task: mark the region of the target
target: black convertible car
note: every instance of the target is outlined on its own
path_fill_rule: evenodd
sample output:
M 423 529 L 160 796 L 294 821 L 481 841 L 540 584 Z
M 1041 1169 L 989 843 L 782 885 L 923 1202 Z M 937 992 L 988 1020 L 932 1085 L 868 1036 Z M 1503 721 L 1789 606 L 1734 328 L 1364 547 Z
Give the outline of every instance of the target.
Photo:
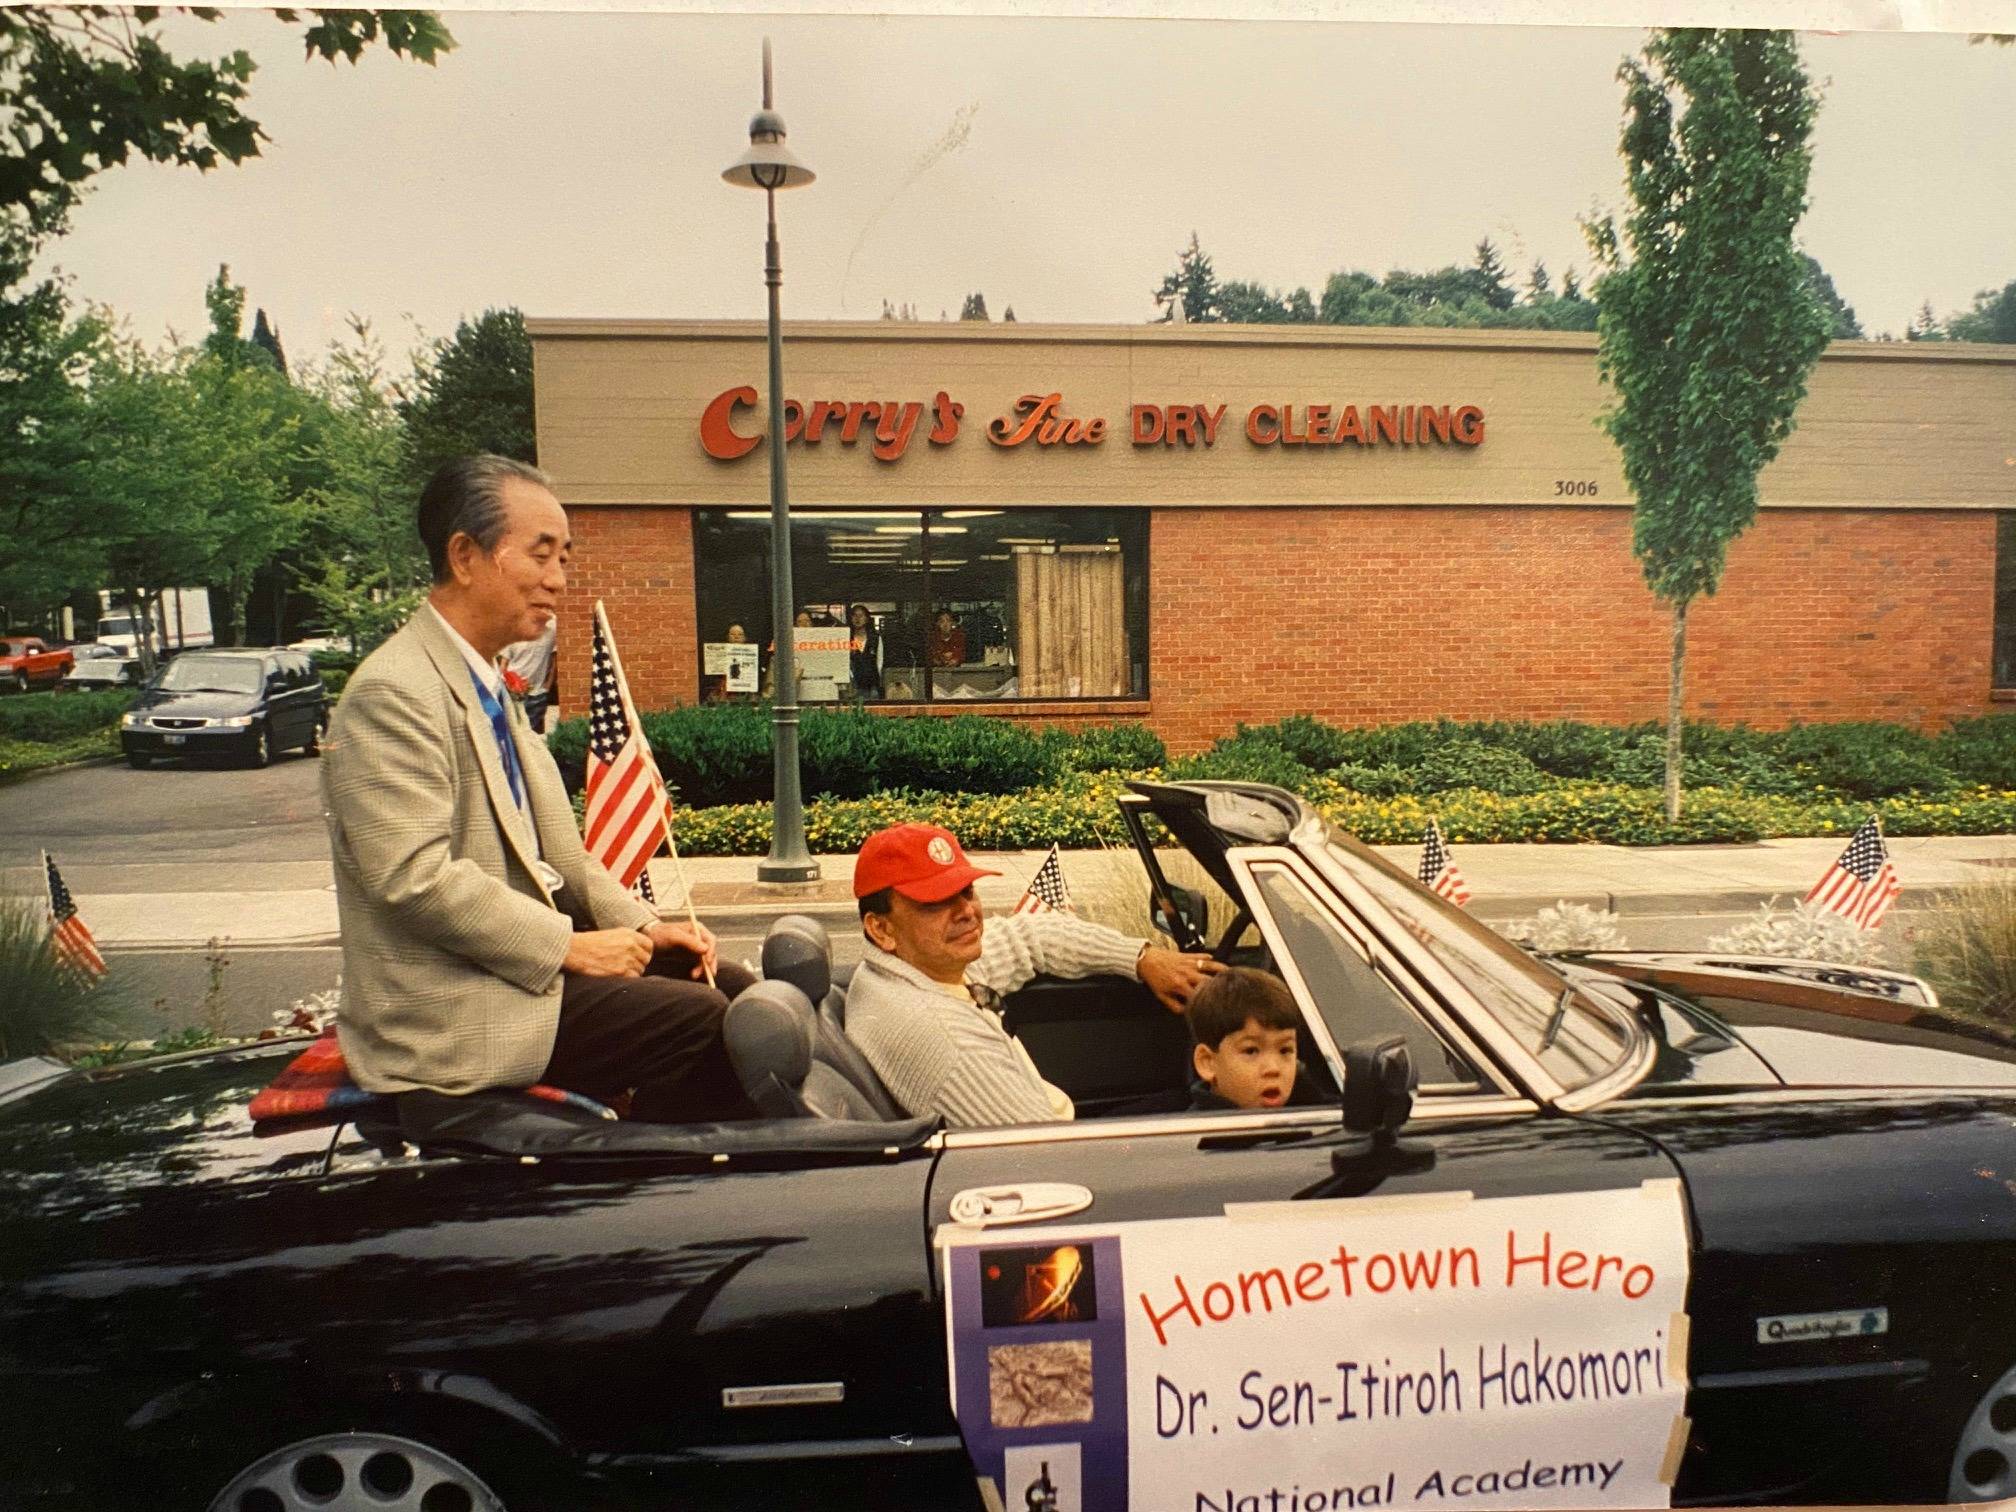
M 1276 789 L 1200 783 L 1138 786 L 1121 804 L 1162 918 L 1181 943 L 1279 972 L 1301 1006 L 1316 1102 L 1263 1112 L 1174 1112 L 1189 1072 L 1184 1026 L 1130 981 L 1038 982 L 1009 1000 L 1008 1024 L 1080 1111 L 1075 1123 L 949 1132 L 899 1115 L 845 1036 L 845 1001 L 809 920 L 782 920 L 765 951 L 767 980 L 730 1009 L 730 1043 L 764 1121 L 688 1128 L 630 1124 L 508 1093 L 392 1099 L 345 1122 L 254 1128 L 245 1104 L 302 1046 L 298 1040 L 46 1080 L 0 1096 L 0 1502 L 10 1507 L 284 1509 L 892 1507 L 1337 1512 L 1340 1508 L 1980 1501 L 2016 1495 L 2016 1049 L 1950 1021 L 1915 977 L 1805 963 L 1637 953 L 1541 958 L 1505 942 Z M 1176 887 L 1161 863 L 1180 846 L 1211 888 Z

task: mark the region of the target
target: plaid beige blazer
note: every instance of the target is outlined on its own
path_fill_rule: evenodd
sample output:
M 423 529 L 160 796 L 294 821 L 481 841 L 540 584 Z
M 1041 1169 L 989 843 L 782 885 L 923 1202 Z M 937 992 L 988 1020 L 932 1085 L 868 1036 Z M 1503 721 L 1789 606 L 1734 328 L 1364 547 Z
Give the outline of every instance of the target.
M 325 740 L 322 779 L 332 846 L 343 956 L 343 997 L 337 1032 L 351 1075 L 365 1089 L 385 1093 L 425 1087 L 451 1093 L 536 1082 L 548 1063 L 555 1037 L 562 986 L 560 968 L 575 928 L 645 927 L 658 916 L 586 855 L 557 766 L 512 699 L 506 700 L 544 859 L 565 881 L 557 896 L 547 893 L 514 803 L 492 726 L 477 697 L 467 661 L 432 613 L 423 611 L 363 662 L 344 688 Z

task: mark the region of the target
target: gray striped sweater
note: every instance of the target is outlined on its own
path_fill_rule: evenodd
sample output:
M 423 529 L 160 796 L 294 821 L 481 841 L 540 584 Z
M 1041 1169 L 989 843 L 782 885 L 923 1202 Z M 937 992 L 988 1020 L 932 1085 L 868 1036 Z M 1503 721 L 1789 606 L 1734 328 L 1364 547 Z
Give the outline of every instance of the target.
M 972 997 L 934 980 L 906 962 L 873 946 L 851 980 L 846 999 L 846 1032 L 874 1067 L 894 1098 L 913 1115 L 938 1114 L 952 1127 L 1044 1122 L 1060 1117 L 1049 1088 L 991 1006 L 1038 975 L 1074 978 L 1107 973 L 1136 979 L 1135 965 L 1145 942 L 1058 912 L 990 918 L 985 925 L 982 954 L 966 974 Z

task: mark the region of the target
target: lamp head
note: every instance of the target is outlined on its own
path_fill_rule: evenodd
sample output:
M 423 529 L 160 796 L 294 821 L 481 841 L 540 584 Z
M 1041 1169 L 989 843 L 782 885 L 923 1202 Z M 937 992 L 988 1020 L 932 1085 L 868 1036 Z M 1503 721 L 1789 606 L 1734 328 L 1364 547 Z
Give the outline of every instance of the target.
M 750 125 L 750 147 L 723 172 L 724 181 L 735 185 L 771 190 L 799 187 L 814 182 L 815 173 L 791 152 L 786 142 L 787 133 L 783 119 L 772 107 L 772 90 L 770 42 L 766 39 L 763 45 L 763 107 L 752 119 Z

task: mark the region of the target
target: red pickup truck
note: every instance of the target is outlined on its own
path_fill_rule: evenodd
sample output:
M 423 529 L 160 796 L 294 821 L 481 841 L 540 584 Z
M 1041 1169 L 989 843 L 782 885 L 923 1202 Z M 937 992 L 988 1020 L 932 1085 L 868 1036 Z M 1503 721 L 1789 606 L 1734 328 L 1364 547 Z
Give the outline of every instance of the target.
M 55 686 L 74 666 L 74 654 L 67 648 L 49 648 L 37 637 L 0 637 L 0 688 L 24 693 L 37 684 Z

